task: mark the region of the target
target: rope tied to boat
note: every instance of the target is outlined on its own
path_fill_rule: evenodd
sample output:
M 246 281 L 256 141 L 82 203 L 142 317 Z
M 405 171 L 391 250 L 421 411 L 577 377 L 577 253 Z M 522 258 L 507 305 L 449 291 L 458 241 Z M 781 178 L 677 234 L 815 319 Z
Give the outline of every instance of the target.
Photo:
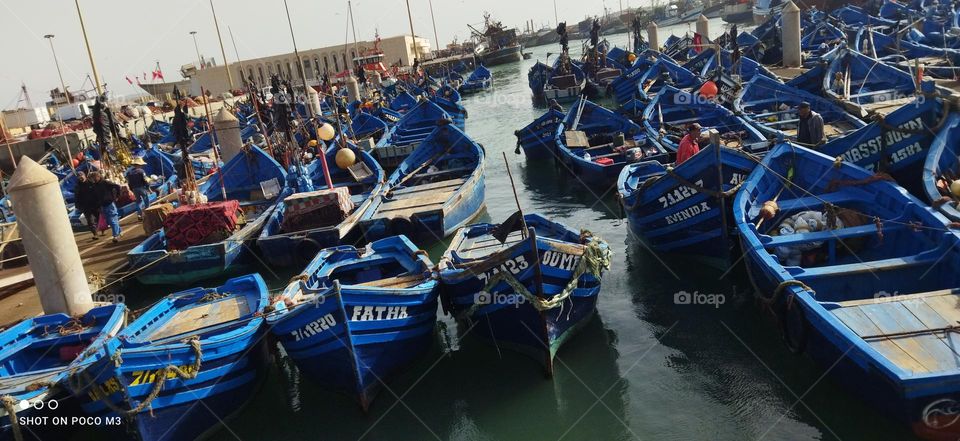
M 734 196 L 744 183 L 744 180 L 727 190 L 726 191 L 709 189 L 688 180 L 675 172 L 673 167 L 666 167 L 666 173 L 678 181 L 680 184 L 693 189 L 696 191 L 718 199 L 725 199 Z
M 154 385 L 147 397 L 136 406 L 130 409 L 123 409 L 112 402 L 109 397 L 105 397 L 101 400 L 106 406 L 119 415 L 129 418 L 138 414 L 151 406 L 152 401 L 158 397 L 168 377 L 178 377 L 184 380 L 188 380 L 196 378 L 200 370 L 202 362 L 202 350 L 199 336 L 193 336 L 181 342 L 189 345 L 195 354 L 195 358 L 193 364 L 184 369 L 178 366 L 172 365 L 168 365 L 158 371 L 155 378 Z
M 549 310 L 561 306 L 564 301 L 571 296 L 578 285 L 581 276 L 588 273 L 600 280 L 604 271 L 609 270 L 612 258 L 612 254 L 606 242 L 588 230 L 581 230 L 580 238 L 587 241 L 582 255 L 567 284 L 562 291 L 549 298 L 543 298 L 532 293 L 508 271 L 500 271 L 490 279 L 481 291 L 489 293 L 499 282 L 503 281 L 513 288 L 515 293 L 519 294 L 539 311 Z M 475 302 L 464 314 L 470 316 L 484 305 Z
M 772 296 L 768 298 L 757 292 L 756 298 L 762 305 L 766 309 L 771 312 L 773 312 L 773 308 L 779 301 L 785 290 L 790 287 L 798 287 L 815 295 L 815 291 L 803 282 L 798 280 L 785 280 L 778 285 L 774 290 Z
M 222 299 L 227 297 L 231 294 L 227 293 L 223 293 L 215 291 L 210 291 L 198 300 L 197 303 L 208 303 L 213 301 Z
M 3 395 L 0 399 L 0 404 L 7 413 L 8 418 L 10 421 L 11 427 L 15 441 L 23 441 L 23 433 L 16 415 L 17 411 L 16 407 L 18 403 L 17 399 L 9 395 Z

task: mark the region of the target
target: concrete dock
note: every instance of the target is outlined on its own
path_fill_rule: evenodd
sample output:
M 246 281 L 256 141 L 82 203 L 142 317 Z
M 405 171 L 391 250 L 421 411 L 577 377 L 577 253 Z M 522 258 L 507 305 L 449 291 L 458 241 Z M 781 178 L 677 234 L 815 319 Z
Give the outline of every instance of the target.
M 97 279 L 102 281 L 102 285 L 110 284 L 122 278 L 127 261 L 126 253 L 146 238 L 141 225 L 135 213 L 122 219 L 121 224 L 123 233 L 119 243 L 113 243 L 108 232 L 97 240 L 92 240 L 89 231 L 74 233 L 88 280 Z M 0 271 L 0 326 L 5 328 L 25 318 L 43 313 L 29 264 Z M 111 302 L 119 297 L 102 293 L 94 294 L 94 301 Z M 103 292 L 124 294 L 117 289 L 118 283 Z

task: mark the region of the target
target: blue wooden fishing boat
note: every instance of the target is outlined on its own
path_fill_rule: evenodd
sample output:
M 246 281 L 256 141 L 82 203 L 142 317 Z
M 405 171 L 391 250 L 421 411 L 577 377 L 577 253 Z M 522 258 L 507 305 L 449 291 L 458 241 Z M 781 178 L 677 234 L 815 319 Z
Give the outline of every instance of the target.
M 930 96 L 917 98 L 914 102 L 907 104 L 862 128 L 838 138 L 816 148 L 820 152 L 878 173 L 886 173 L 893 177 L 897 183 L 919 198 L 924 199 L 923 178 L 924 161 L 929 157 L 927 153 L 935 137 L 942 133 L 946 127 L 944 123 L 949 116 L 943 100 Z M 928 89 L 931 84 L 924 84 Z
M 82 415 L 79 408 L 61 388 L 61 384 L 69 375 L 71 371 L 83 368 L 87 362 L 80 356 L 87 351 L 95 351 L 118 332 L 125 322 L 127 309 L 122 303 L 94 308 L 84 314 L 73 317 L 63 314 L 49 314 L 26 319 L 7 328 L 0 335 L 0 359 L 3 365 L 0 393 L 4 402 L 0 412 L 0 439 L 66 439 L 71 431 L 69 425 L 21 423 L 35 417 L 77 417 Z M 60 407 L 47 406 L 48 403 L 64 404 Z M 17 424 L 11 424 L 11 410 Z
M 395 167 L 407 157 L 426 138 L 444 121 L 452 121 L 452 117 L 438 105 L 432 101 L 425 100 L 409 111 L 390 129 L 387 135 L 379 141 L 373 153 L 374 157 L 385 167 Z
M 335 187 L 344 188 L 349 194 L 351 211 L 336 216 L 324 213 L 310 215 L 309 228 L 302 229 L 284 223 L 288 205 L 285 200 L 280 200 L 272 210 L 257 239 L 257 246 L 267 263 L 273 266 L 289 266 L 299 263 L 309 262 L 321 249 L 340 244 L 349 237 L 359 233 L 358 224 L 373 207 L 375 197 L 383 191 L 385 176 L 383 169 L 370 154 L 348 143 L 347 148 L 351 149 L 358 161 L 351 170 L 343 169 L 336 165 L 336 158 L 339 148 L 327 148 L 326 159 L 331 179 Z M 313 185 L 309 190 L 300 190 L 306 192 L 328 190 L 320 161 L 316 159 L 309 164 L 307 172 Z M 330 206 L 340 206 L 331 201 Z M 296 198 L 299 194 L 294 194 L 289 197 Z
M 956 192 L 954 192 L 952 183 L 960 177 L 960 150 L 957 140 L 960 135 L 960 114 L 954 112 L 947 115 L 938 132 L 929 145 L 929 152 L 923 162 L 924 166 L 922 178 L 923 188 L 923 198 L 932 204 L 941 213 L 953 222 L 960 222 L 960 209 L 958 209 Z
M 823 86 L 826 96 L 842 102 L 854 113 L 864 116 L 870 113 L 887 113 L 915 99 L 916 85 L 914 79 L 910 74 L 878 60 L 842 46 L 830 62 L 823 79 Z
M 656 143 L 649 143 L 644 128 L 625 117 L 582 98 L 573 104 L 562 122 L 557 126 L 554 140 L 557 150 L 557 158 L 568 171 L 587 184 L 606 186 L 614 185 L 621 170 L 629 162 L 636 162 L 644 160 L 668 161 L 668 153 Z
M 262 278 L 257 273 L 231 279 L 218 288 L 195 288 L 169 295 L 150 307 L 99 350 L 80 361 L 87 367 L 70 377 L 68 383 L 87 415 L 103 418 L 119 417 L 122 424 L 99 426 L 115 437 L 148 441 L 198 439 L 219 429 L 223 422 L 242 408 L 255 394 L 269 367 L 271 357 L 264 336 L 263 317 L 268 301 L 268 291 Z
M 548 375 L 553 373 L 554 357 L 562 345 L 590 320 L 595 311 L 603 273 L 609 269 L 611 254 L 607 243 L 584 230 L 576 231 L 536 214 L 528 214 L 518 223 L 519 216 L 512 217 L 511 225 L 478 224 L 467 226 L 458 231 L 439 264 L 444 310 L 460 319 L 473 323 L 473 330 L 498 344 L 525 353 L 542 363 Z
M 547 101 L 554 100 L 561 103 L 573 101 L 583 94 L 587 85 L 587 80 L 586 75 L 578 63 L 572 61 L 568 55 L 563 54 L 556 59 L 552 68 L 548 73 L 548 77 L 544 85 L 542 94 L 543 100 Z
M 461 94 L 474 93 L 490 88 L 492 84 L 492 74 L 487 68 L 480 64 L 459 87 L 459 91 Z
M 733 109 L 744 117 L 770 140 L 782 139 L 795 140 L 798 126 L 797 106 L 804 101 L 810 103 L 812 110 L 820 114 L 824 121 L 824 133 L 828 141 L 867 125 L 864 121 L 851 115 L 826 98 L 782 84 L 764 76 L 757 76 L 745 85 L 733 104 Z
M 210 202 L 237 200 L 244 213 L 242 222 L 230 236 L 223 240 L 205 244 L 194 245 L 182 250 L 169 250 L 164 229 L 155 232 L 127 254 L 131 271 L 135 271 L 140 282 L 146 284 L 188 284 L 240 269 L 250 255 L 249 242 L 254 241 L 267 218 L 269 208 L 274 207 L 277 199 L 283 196 L 282 189 L 286 180 L 286 173 L 281 165 L 260 148 L 253 146 L 232 159 L 201 186 L 200 190 Z M 269 191 L 274 188 L 275 194 Z M 222 197 L 225 190 L 226 198 Z
M 151 204 L 158 199 L 167 195 L 174 190 L 178 179 L 173 161 L 167 156 L 162 154 L 158 147 L 154 146 L 144 152 L 142 158 L 146 164 L 143 168 L 147 176 L 156 178 L 150 184 L 151 193 L 149 195 L 149 200 Z M 85 217 L 75 208 L 69 211 L 69 217 L 71 225 L 74 229 L 83 230 L 87 229 Z M 121 218 L 137 212 L 137 201 L 118 206 L 118 214 Z
M 456 126 L 461 130 L 465 130 L 465 120 L 467 117 L 467 112 L 462 103 L 461 95 L 455 88 L 448 85 L 444 85 L 436 91 L 436 92 L 430 99 L 448 114 Z
M 960 50 L 947 46 L 934 46 L 893 35 L 884 34 L 868 27 L 864 27 L 859 30 L 856 36 L 854 47 L 861 52 L 868 54 L 876 54 L 879 59 L 904 71 L 911 72 L 915 69 L 918 59 L 922 60 L 925 66 L 924 73 L 934 77 L 944 79 L 953 79 L 956 74 L 956 67 L 960 60 Z
M 543 159 L 551 159 L 555 157 L 556 153 L 555 139 L 556 127 L 565 116 L 563 112 L 552 108 L 529 124 L 518 130 L 514 133 L 517 138 L 518 147 L 522 147 L 524 153 L 528 159 L 542 160 Z
M 806 66 L 812 66 L 817 64 L 825 57 L 839 44 L 846 41 L 846 34 L 841 29 L 827 21 L 818 21 L 805 26 L 801 33 L 801 49 L 805 54 L 803 59 Z
M 354 139 L 361 141 L 368 138 L 372 140 L 374 145 L 378 144 L 381 140 L 385 138 L 389 130 L 389 126 L 386 122 L 370 113 L 364 112 L 357 112 L 352 118 L 350 129 L 352 130 Z
M 957 436 L 957 428 L 949 425 L 956 416 L 951 407 L 960 392 L 960 367 L 957 363 L 952 330 L 960 316 L 957 308 L 960 265 L 960 236 L 946 226 L 948 220 L 903 190 L 859 167 L 846 164 L 836 165 L 834 158 L 796 145 L 782 144 L 772 151 L 745 181 L 734 202 L 734 216 L 746 255 L 746 268 L 760 295 L 759 301 L 775 312 L 782 325 L 785 343 L 794 351 L 805 351 L 854 394 L 931 440 Z
M 771 144 L 766 137 L 744 119 L 726 108 L 697 94 L 688 92 L 669 86 L 664 86 L 645 108 L 643 114 L 643 125 L 649 139 L 659 144 L 666 150 L 676 153 L 681 139 L 687 132 L 687 126 L 692 123 L 699 123 L 703 128 L 703 133 L 707 133 L 711 130 L 717 131 L 724 146 L 739 149 L 755 154 L 765 152 Z
M 678 88 L 689 88 L 701 83 L 702 79 L 695 74 L 686 69 L 669 57 L 660 53 L 654 62 L 638 80 L 636 98 L 642 101 L 648 101 L 660 91 L 663 87 L 670 86 Z
M 737 245 L 730 213 L 732 198 L 747 175 L 753 170 L 760 159 L 744 151 L 710 144 L 679 166 L 665 165 L 655 161 L 646 161 L 628 165 L 622 170 L 618 182 L 618 189 L 631 232 L 654 252 L 698 258 L 709 265 L 726 270 L 738 254 L 732 251 Z
M 897 21 L 871 15 L 858 6 L 854 5 L 846 5 L 830 12 L 830 17 L 835 19 L 844 24 L 851 27 L 863 27 L 867 26 L 876 27 L 895 27 L 898 23 Z
M 368 240 L 403 234 L 411 238 L 423 238 L 438 240 L 450 235 L 477 215 L 483 209 L 485 196 L 484 167 L 485 154 L 483 148 L 452 124 L 443 124 L 436 128 L 399 166 L 388 178 L 385 192 L 376 199 L 371 215 L 361 221 L 361 226 Z
M 411 109 L 418 104 L 418 100 L 408 92 L 404 91 L 400 93 L 390 101 L 389 106 L 391 110 L 403 113 Z
M 617 104 L 622 105 L 634 99 L 638 98 L 639 84 L 640 79 L 644 76 L 651 65 L 658 55 L 655 51 L 646 51 L 638 55 L 633 65 L 623 72 L 620 77 L 610 83 L 610 88 L 613 92 Z
M 364 411 L 368 409 L 376 395 L 386 381 L 406 368 L 432 345 L 437 308 L 438 284 L 430 258 L 403 236 L 395 236 L 371 242 L 365 249 L 343 246 L 322 250 L 286 288 L 274 306 L 275 310 L 268 319 L 271 331 L 300 369 L 312 381 L 355 397 Z
M 538 60 L 529 70 L 527 75 L 528 77 L 528 85 L 535 97 L 542 98 L 544 87 L 552 74 L 552 67 Z

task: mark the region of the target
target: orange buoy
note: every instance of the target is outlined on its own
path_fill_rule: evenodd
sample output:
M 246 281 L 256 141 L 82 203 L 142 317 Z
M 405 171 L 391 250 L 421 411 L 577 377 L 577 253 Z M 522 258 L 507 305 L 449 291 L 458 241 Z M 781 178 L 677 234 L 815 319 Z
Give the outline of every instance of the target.
M 718 88 L 715 82 L 711 81 L 706 81 L 701 87 L 699 91 L 700 95 L 706 98 L 711 98 L 715 96 L 718 92 Z

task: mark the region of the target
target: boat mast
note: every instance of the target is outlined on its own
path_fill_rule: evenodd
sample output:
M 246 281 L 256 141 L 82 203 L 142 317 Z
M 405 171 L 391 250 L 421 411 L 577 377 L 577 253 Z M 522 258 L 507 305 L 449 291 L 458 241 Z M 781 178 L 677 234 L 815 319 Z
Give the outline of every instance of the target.
M 95 61 L 86 31 L 82 13 L 79 3 L 79 0 L 75 0 L 77 11 L 86 48 L 88 53 L 89 61 L 91 65 L 95 89 L 98 95 L 102 95 L 103 91 Z
M 289 9 L 287 4 L 287 0 L 284 0 L 284 5 L 288 22 L 288 26 L 290 31 L 295 56 L 298 66 L 298 70 L 300 74 L 303 85 L 305 96 L 307 86 L 305 72 L 303 67 L 303 63 L 298 51 L 292 26 L 292 21 L 289 13 Z M 311 107 L 306 105 L 308 114 L 311 119 L 314 116 Z M 294 105 L 297 100 L 293 100 Z M 295 93 L 293 90 L 289 92 Z
M 221 50 L 221 54 L 223 59 L 224 66 L 231 91 L 235 89 L 232 74 L 230 71 L 229 64 L 225 54 L 225 51 L 217 17 L 216 14 L 213 3 L 213 0 L 209 1 L 213 17 L 216 31 Z
M 440 44 L 437 32 L 435 19 L 434 15 L 434 11 L 432 5 L 432 0 L 428 0 L 429 7 L 430 7 L 431 18 L 435 39 L 435 41 L 437 45 L 437 49 L 440 49 Z
M 235 53 L 235 57 L 237 58 L 241 73 L 241 84 L 245 84 L 247 80 L 243 79 L 244 67 L 242 60 L 239 55 L 233 34 L 232 33 L 232 28 L 228 25 L 228 33 L 230 37 Z
M 406 0 L 406 5 L 407 9 L 409 26 L 413 44 L 414 48 L 414 53 L 415 59 L 419 59 L 419 49 L 416 40 L 410 7 L 409 0 Z
M 348 0 L 348 11 L 351 27 L 353 39 L 354 53 L 354 60 L 352 60 L 354 65 L 360 65 L 357 60 L 360 56 L 360 53 L 358 47 L 354 18 L 352 11 L 352 1 Z

